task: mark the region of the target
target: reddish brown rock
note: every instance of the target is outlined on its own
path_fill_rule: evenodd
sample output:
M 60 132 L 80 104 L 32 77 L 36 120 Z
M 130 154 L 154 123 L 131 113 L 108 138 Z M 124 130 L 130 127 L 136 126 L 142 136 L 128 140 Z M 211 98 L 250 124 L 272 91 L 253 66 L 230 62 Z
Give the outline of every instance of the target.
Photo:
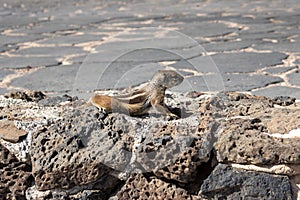
M 262 123 L 266 126 L 271 134 L 273 133 L 288 134 L 291 130 L 300 129 L 300 106 L 296 106 L 292 105 L 293 106 L 282 108 L 275 108 L 271 110 L 267 111 L 263 114 L 256 116 L 261 119 Z
M 4 140 L 15 143 L 19 141 L 20 137 L 25 136 L 27 133 L 23 130 L 17 128 L 13 122 L 14 121 L 3 120 L 1 121 L 0 122 L 0 138 L 4 139 Z
M 265 164 L 300 164 L 300 138 L 287 138 L 283 139 L 269 136 L 267 127 L 265 126 L 257 119 L 250 120 L 246 119 L 232 119 L 225 122 L 221 126 L 223 130 L 216 143 L 215 144 L 215 149 L 217 153 L 217 157 L 218 161 L 224 163 L 256 164 L 260 165 Z
M 185 190 L 176 186 L 176 185 L 163 181 L 153 176 L 147 176 L 140 174 L 133 174 L 126 182 L 125 184 L 120 190 L 117 194 L 118 199 L 120 200 L 137 199 L 137 200 L 144 199 L 186 199 L 188 200 L 197 199 L 196 197 L 190 194 Z
M 18 161 L 15 156 L 8 151 L 5 147 L 0 144 L 0 199 L 25 199 L 25 192 L 28 187 L 33 183 L 33 178 L 31 174 L 31 166 L 26 163 Z

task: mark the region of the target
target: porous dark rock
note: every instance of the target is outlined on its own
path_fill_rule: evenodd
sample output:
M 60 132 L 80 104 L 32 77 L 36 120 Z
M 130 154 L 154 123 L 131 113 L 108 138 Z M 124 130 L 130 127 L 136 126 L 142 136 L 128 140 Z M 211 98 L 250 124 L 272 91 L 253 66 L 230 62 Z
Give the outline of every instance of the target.
M 76 97 L 72 97 L 68 95 L 63 95 L 63 96 L 47 97 L 44 98 L 39 100 L 39 104 L 43 105 L 44 106 L 54 106 L 64 102 L 71 102 L 79 99 Z
M 33 173 L 38 190 L 47 190 L 55 188 L 63 188 L 67 189 L 77 185 L 85 185 L 94 182 L 113 170 L 120 171 L 125 171 L 129 168 L 129 172 L 134 171 L 149 172 L 153 171 L 157 176 L 182 183 L 188 184 L 194 180 L 196 176 L 198 167 L 209 160 L 212 147 L 212 142 L 210 142 L 210 132 L 203 129 L 199 128 L 198 118 L 194 116 L 188 118 L 181 122 L 169 121 L 161 121 L 161 118 L 152 117 L 148 118 L 133 118 L 123 114 L 115 113 L 107 115 L 100 112 L 95 108 L 88 105 L 81 105 L 80 108 L 76 108 L 63 115 L 62 119 L 49 127 L 43 127 L 33 135 L 31 150 L 31 158 L 33 165 Z M 190 123 L 194 123 L 193 127 Z
M 295 130 L 300 128 L 300 107 L 291 105 L 290 107 L 280 108 L 275 108 L 270 110 L 266 110 L 263 114 L 257 116 L 268 129 L 270 134 L 289 134 L 291 130 Z
M 268 133 L 268 129 L 263 125 L 259 119 L 237 119 L 239 118 L 229 120 L 222 126 L 223 130 L 216 143 L 215 144 L 215 149 L 217 153 L 217 158 L 219 162 L 224 163 L 256 164 L 258 165 L 267 164 L 281 164 L 285 163 L 294 164 L 300 164 L 300 138 L 281 138 L 271 137 Z
M 32 177 L 30 164 L 23 162 L 21 162 L 1 144 L 0 145 L 0 199 L 25 199 L 25 190 L 33 184 L 33 177 Z
M 37 102 L 45 98 L 46 96 L 43 92 L 39 91 L 25 90 L 27 91 L 15 91 L 8 93 L 4 95 L 6 98 L 21 99 L 27 101 L 33 101 Z
M 68 189 L 75 186 L 89 184 L 98 180 L 102 177 L 106 176 L 113 170 L 108 166 L 105 163 L 101 158 L 106 156 L 105 148 L 108 148 L 112 146 L 113 141 L 109 139 L 108 133 L 102 132 L 103 126 L 102 117 L 94 106 L 80 109 L 73 110 L 68 113 L 65 113 L 64 117 L 56 123 L 49 127 L 43 127 L 32 135 L 31 156 L 33 175 L 35 179 L 36 187 L 40 190 L 47 190 L 57 188 L 61 188 Z M 89 144 L 90 142 L 99 145 L 98 147 Z M 96 137 L 93 142 L 92 137 Z M 103 148 L 99 147 L 101 143 Z M 107 143 L 104 142 L 108 139 Z
M 271 199 L 286 199 L 295 198 L 299 190 L 299 175 L 300 151 L 299 147 L 300 139 L 297 135 L 300 127 L 299 121 L 300 111 L 297 101 L 289 98 L 272 99 L 243 93 L 225 92 L 214 94 L 196 93 L 185 94 L 169 92 L 165 99 L 171 110 L 181 113 L 181 119 L 174 120 L 151 111 L 146 115 L 134 117 L 119 113 L 106 113 L 81 100 L 71 97 L 46 97 L 37 101 L 28 101 L 28 99 L 17 99 L 0 97 L 0 109 L 1 122 L 6 121 L 14 122 L 16 128 L 27 133 L 26 142 L 18 141 L 14 144 L 0 139 L 1 147 L 18 163 L 23 163 L 27 169 L 17 168 L 28 181 L 18 194 L 8 185 L 1 185 L 1 189 L 9 195 L 24 195 L 26 190 L 26 199 L 55 199 L 59 198 L 90 199 L 135 199 L 154 198 L 193 199 L 243 198 L 247 197 Z M 253 196 L 256 189 L 262 187 L 257 196 Z M 283 194 L 277 185 L 286 190 Z M 22 151 L 25 144 L 27 150 Z M 290 181 L 293 189 L 291 194 Z M 24 156 L 17 156 L 22 152 Z M 226 181 L 229 176 L 231 181 Z
M 246 94 L 234 93 L 219 93 L 217 100 L 222 102 L 225 106 L 227 119 L 219 120 L 219 129 L 222 130 L 218 136 L 218 140 L 215 144 L 215 149 L 217 153 L 218 162 L 229 162 L 247 164 L 280 164 L 284 163 L 295 164 L 300 164 L 300 138 L 295 138 L 291 137 L 283 138 L 273 137 L 273 133 L 288 134 L 290 131 L 298 129 L 300 126 L 299 115 L 300 117 L 300 111 L 299 107 L 288 104 L 286 105 L 291 105 L 283 108 L 277 108 L 274 104 L 274 100 L 266 97 L 254 96 Z M 281 103 L 283 99 L 279 102 L 279 99 L 275 100 L 276 104 Z
M 156 199 L 187 199 L 192 200 L 190 199 L 197 199 L 196 196 L 193 198 L 193 196 L 191 195 L 185 190 L 181 188 L 176 186 L 175 184 L 169 183 L 157 178 L 154 176 L 149 176 L 141 174 L 134 174 L 130 177 L 129 177 L 125 184 L 116 195 L 118 199 L 122 200 L 135 199 L 149 199 L 147 198 Z
M 270 98 L 261 96 L 256 96 L 248 94 L 231 92 L 222 92 L 224 93 L 219 93 L 215 98 L 214 96 L 215 101 L 219 101 L 219 102 L 224 104 L 224 106 L 223 107 L 226 113 L 226 117 L 248 116 L 253 116 L 257 114 L 262 113 L 269 109 L 274 107 L 274 103 L 273 102 Z
M 293 200 L 292 189 L 288 177 L 286 176 L 275 175 L 250 171 L 240 170 L 242 169 L 236 169 L 228 165 L 219 164 L 214 170 L 211 174 L 204 182 L 199 193 L 199 195 L 205 199 L 238 199 L 242 198 L 249 199 L 267 199 L 271 200 L 278 199 Z
M 179 122 L 169 122 L 157 121 L 152 118 L 150 122 L 146 120 L 146 124 L 141 132 L 145 133 L 142 137 L 142 139 L 137 146 L 138 148 L 135 152 L 137 157 L 136 162 L 143 167 L 146 172 L 153 171 L 158 177 L 162 177 L 167 179 L 184 183 L 188 183 L 193 181 L 197 173 L 197 169 L 202 163 L 206 163 L 209 159 L 213 140 L 209 140 L 210 135 L 209 131 L 206 132 L 199 128 L 199 123 L 197 123 L 197 117 L 192 116 L 185 119 L 185 121 Z
M 286 96 L 280 96 L 276 97 L 272 99 L 273 103 L 281 106 L 288 106 L 294 104 L 295 104 L 295 102 L 296 98 L 294 98 Z

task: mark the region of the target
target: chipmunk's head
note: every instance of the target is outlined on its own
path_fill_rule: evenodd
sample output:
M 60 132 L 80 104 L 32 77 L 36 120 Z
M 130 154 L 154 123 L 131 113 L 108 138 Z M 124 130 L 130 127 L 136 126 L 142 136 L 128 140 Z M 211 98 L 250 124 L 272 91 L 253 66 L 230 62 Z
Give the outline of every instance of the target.
M 180 84 L 183 80 L 184 78 L 176 72 L 172 70 L 160 70 L 156 72 L 152 79 L 153 82 L 158 85 L 168 88 L 170 88 Z

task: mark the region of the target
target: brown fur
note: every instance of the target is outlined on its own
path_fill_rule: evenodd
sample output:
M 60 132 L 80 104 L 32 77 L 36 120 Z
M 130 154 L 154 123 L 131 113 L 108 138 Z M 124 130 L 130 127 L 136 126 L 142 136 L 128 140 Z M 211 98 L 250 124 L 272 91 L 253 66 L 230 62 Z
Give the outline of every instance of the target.
M 130 94 L 115 97 L 113 96 L 99 95 L 95 94 L 91 99 L 93 105 L 99 108 L 103 108 L 105 111 L 109 112 L 118 111 L 116 112 L 128 113 L 129 115 L 136 116 L 144 113 L 148 111 L 151 106 L 158 112 L 166 114 L 173 117 L 178 117 L 170 112 L 164 104 L 164 100 L 165 90 L 169 88 L 173 87 L 179 84 L 183 81 L 183 77 L 174 71 L 170 70 L 159 70 L 153 77 L 147 85 L 140 89 Z

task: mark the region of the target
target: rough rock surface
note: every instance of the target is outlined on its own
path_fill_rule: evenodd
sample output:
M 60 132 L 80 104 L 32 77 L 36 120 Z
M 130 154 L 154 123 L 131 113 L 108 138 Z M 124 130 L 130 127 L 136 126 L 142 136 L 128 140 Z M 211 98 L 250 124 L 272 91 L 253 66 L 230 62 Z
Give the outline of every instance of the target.
M 169 183 L 159 179 L 154 176 L 148 176 L 140 174 L 132 174 L 132 176 L 128 178 L 128 179 L 125 184 L 117 194 L 117 198 L 121 200 L 136 199 L 149 199 L 147 198 L 156 199 L 196 199 L 196 196 L 192 197 L 187 191 L 181 188 L 178 188 L 175 184 Z M 135 188 L 134 190 L 132 189 Z
M 107 157 L 105 147 L 113 147 L 111 143 L 106 146 L 107 138 L 109 138 L 107 131 L 106 133 L 101 131 L 103 124 L 101 123 L 99 114 L 95 108 L 91 107 L 86 109 L 70 111 L 67 116 L 60 120 L 56 123 L 49 127 L 43 127 L 34 133 L 30 152 L 31 156 L 33 174 L 35 178 L 36 186 L 38 190 L 47 190 L 57 188 L 61 188 L 68 189 L 75 186 L 78 186 L 95 182 L 101 178 L 108 184 L 107 180 L 102 178 L 108 175 L 111 170 L 104 162 L 101 157 Z M 94 140 L 88 141 L 93 137 L 94 135 Z M 95 143 L 90 145 L 88 142 Z M 102 149 L 100 143 L 104 146 Z M 106 138 L 103 134 L 107 134 Z M 100 136 L 104 138 L 101 140 Z M 116 184 L 119 182 L 113 182 Z
M 244 164 L 255 164 L 259 165 L 264 164 L 281 164 L 285 163 L 290 164 L 300 164 L 300 138 L 278 138 L 270 136 L 266 127 L 260 124 L 260 120 L 256 119 L 247 120 L 241 119 L 232 119 L 227 122 L 226 128 L 221 135 L 215 145 L 215 149 L 217 152 L 217 157 L 219 162 L 239 163 Z
M 276 137 L 272 137 L 274 133 L 289 134 L 290 131 L 298 129 L 300 126 L 300 119 L 299 121 L 300 111 L 299 106 L 294 105 L 283 107 L 285 108 L 277 108 L 274 104 L 283 104 L 284 101 L 286 105 L 286 98 L 279 102 L 277 97 L 275 100 L 263 97 L 259 97 L 243 94 L 233 94 L 228 93 L 224 95 L 226 96 L 220 95 L 218 100 L 223 102 L 227 110 L 227 119 L 220 121 L 220 126 L 222 129 L 222 133 L 218 136 L 218 140 L 215 144 L 215 149 L 217 153 L 218 162 L 230 162 L 248 164 L 280 164 L 284 163 L 293 164 L 300 164 L 300 137 L 294 138 L 290 137 L 284 138 Z
M 201 187 L 200 195 L 208 199 L 238 199 L 242 197 L 245 199 L 281 199 L 292 200 L 292 192 L 288 177 L 286 176 L 273 175 L 265 173 L 254 172 L 237 169 L 231 167 L 223 164 L 219 164 L 205 181 Z
M 25 136 L 27 133 L 23 130 L 18 129 L 12 121 L 6 121 L 2 120 L 1 122 L 0 120 L 0 138 L 4 138 L 3 139 L 14 143 L 18 142 L 20 137 Z
M 0 143 L 0 199 L 20 199 L 24 198 L 25 192 L 28 187 L 33 183 L 33 177 L 31 173 L 31 168 L 29 164 L 20 161 L 2 145 Z
M 214 94 L 191 92 L 187 94 L 168 92 L 166 96 L 166 103 L 172 111 L 181 115 L 181 119 L 173 120 L 152 111 L 146 115 L 134 117 L 118 113 L 106 113 L 81 100 L 69 96 L 57 97 L 44 96 L 40 99 L 28 98 L 28 94 L 19 92 L 17 96 L 9 93 L 6 97 L 0 96 L 0 123 L 10 120 L 15 122 L 16 127 L 27 134 L 14 143 L 0 139 L 2 157 L 0 171 L 2 169 L 0 193 L 5 200 L 14 197 L 24 199 L 133 199 L 217 199 L 221 198 L 234 199 L 242 198 L 265 199 L 298 199 L 300 192 L 299 182 L 300 168 L 300 141 L 299 102 L 292 98 L 280 97 L 274 99 L 235 92 L 225 92 Z
M 21 91 L 11 92 L 4 95 L 4 97 L 8 98 L 21 99 L 27 101 L 38 101 L 43 99 L 44 97 L 45 99 L 45 94 L 41 93 L 43 92 L 37 91 L 33 91 L 27 90 L 23 92 Z

